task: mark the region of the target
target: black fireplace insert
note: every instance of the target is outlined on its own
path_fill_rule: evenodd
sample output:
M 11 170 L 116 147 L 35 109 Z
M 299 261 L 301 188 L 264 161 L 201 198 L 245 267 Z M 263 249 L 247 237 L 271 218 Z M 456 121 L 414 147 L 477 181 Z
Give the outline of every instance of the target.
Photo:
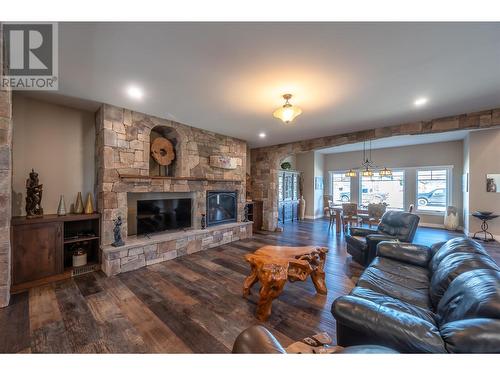
M 210 226 L 237 221 L 237 191 L 207 191 L 207 207 L 206 211 L 207 225 Z

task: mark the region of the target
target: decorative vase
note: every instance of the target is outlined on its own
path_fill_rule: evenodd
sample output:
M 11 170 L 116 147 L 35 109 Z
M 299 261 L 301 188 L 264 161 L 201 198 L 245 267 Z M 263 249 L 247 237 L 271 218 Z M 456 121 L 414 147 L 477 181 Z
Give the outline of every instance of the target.
M 57 214 L 58 216 L 62 216 L 66 215 L 66 210 L 64 196 L 62 195 L 60 195 L 60 200 L 58 205 Z
M 83 203 L 82 196 L 81 192 L 78 192 L 74 210 L 75 214 L 81 214 L 84 212 L 84 208 Z
M 454 231 L 458 228 L 459 222 L 457 208 L 453 206 L 448 206 L 444 220 L 444 225 L 447 230 Z
M 206 228 L 206 216 L 205 214 L 201 214 L 201 228 L 204 229 Z
M 299 201 L 299 220 L 304 220 L 305 216 L 305 214 L 306 202 L 302 194 Z
M 85 214 L 93 214 L 94 212 L 93 202 L 92 195 L 91 193 L 88 193 L 85 205 Z

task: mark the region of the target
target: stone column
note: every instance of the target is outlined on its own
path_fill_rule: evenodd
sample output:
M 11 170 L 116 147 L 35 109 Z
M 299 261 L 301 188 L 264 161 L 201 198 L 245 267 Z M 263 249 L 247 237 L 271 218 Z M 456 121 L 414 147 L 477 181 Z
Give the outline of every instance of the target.
M 262 226 L 264 230 L 273 231 L 278 227 L 278 206 L 277 202 L 278 198 L 278 184 L 277 180 L 279 165 L 279 161 L 283 158 L 283 153 L 276 152 L 270 153 L 266 151 L 262 152 L 260 148 L 257 150 L 252 150 L 251 157 L 251 168 L 252 190 L 253 199 L 263 201 L 263 224 Z
M 12 96 L 10 90 L 0 90 L 0 307 L 8 306 L 10 297 L 11 263 L 10 232 L 11 208 L 11 193 L 12 189 L 11 185 L 12 177 Z M 1 31 L 1 23 L 0 26 L 0 48 L 2 48 Z M 0 72 L 3 72 L 3 65 L 0 61 Z

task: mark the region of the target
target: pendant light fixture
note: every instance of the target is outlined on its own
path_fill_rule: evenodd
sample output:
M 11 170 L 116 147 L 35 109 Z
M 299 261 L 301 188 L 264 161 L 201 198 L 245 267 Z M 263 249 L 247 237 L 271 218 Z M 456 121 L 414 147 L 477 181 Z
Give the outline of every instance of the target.
M 281 120 L 287 124 L 294 120 L 298 116 L 303 112 L 299 107 L 293 105 L 288 101 L 292 98 L 292 94 L 284 94 L 283 97 L 285 100 L 285 104 L 273 112 L 273 116 Z
M 348 169 L 350 170 L 345 173 L 345 177 L 355 177 L 357 176 L 357 172 L 355 170 L 351 169 Z
M 363 142 L 363 157 L 361 165 L 361 172 L 360 172 L 363 177 L 373 177 L 374 173 L 374 169 L 379 168 L 373 163 L 371 155 L 371 140 L 369 140 L 369 146 L 367 151 L 366 145 L 366 141 Z M 378 173 L 380 177 L 392 177 L 392 170 L 385 167 L 382 169 L 380 169 Z M 355 169 L 350 169 L 345 173 L 345 177 L 356 177 L 357 173 Z
M 379 175 L 382 177 L 387 177 L 392 176 L 392 170 L 389 169 L 385 167 L 383 169 L 379 171 Z

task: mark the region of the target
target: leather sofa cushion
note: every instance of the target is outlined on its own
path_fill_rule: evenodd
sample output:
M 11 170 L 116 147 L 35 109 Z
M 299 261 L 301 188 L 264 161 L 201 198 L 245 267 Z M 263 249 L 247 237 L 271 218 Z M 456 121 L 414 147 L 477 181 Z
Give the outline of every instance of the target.
M 398 241 L 385 241 L 379 243 L 377 246 L 377 256 L 393 259 L 405 263 L 413 264 L 413 265 L 421 267 L 427 267 L 432 254 L 430 248 L 424 245 L 412 244 L 403 244 Z
M 433 305 L 437 306 L 442 296 L 444 295 L 450 284 L 456 277 L 465 272 L 474 270 L 489 269 L 500 271 L 500 269 L 492 259 L 488 255 L 458 252 L 458 253 L 451 254 L 442 260 L 434 274 L 432 275 L 430 288 L 429 292 Z
M 431 310 L 425 309 L 409 303 L 369 289 L 361 287 L 356 287 L 351 291 L 350 295 L 365 299 L 384 307 L 412 315 L 436 325 L 436 316 Z
M 439 265 L 446 257 L 454 253 L 460 252 L 465 253 L 474 253 L 486 255 L 488 254 L 486 252 L 479 243 L 471 239 L 464 237 L 458 237 L 448 241 L 441 246 L 435 253 L 430 262 L 430 269 L 432 273 L 436 272 Z
M 445 241 L 441 241 L 443 242 L 440 242 L 432 244 L 430 248 L 431 248 L 432 257 L 436 254 L 439 249 L 447 242 Z
M 487 318 L 500 319 L 500 272 L 495 270 L 483 270 L 485 269 L 466 272 L 461 274 L 452 281 L 443 297 L 441 299 L 437 308 L 438 320 L 440 325 L 450 322 L 464 319 L 479 318 Z
M 423 308 L 430 309 L 430 301 L 428 293 L 428 282 L 411 279 L 407 278 L 372 267 L 368 267 L 361 276 L 356 286 L 367 288 L 380 293 L 418 306 Z
M 350 295 L 337 298 L 332 305 L 332 312 L 336 320 L 353 331 L 363 332 L 367 343 L 381 345 L 391 348 L 403 353 L 445 353 L 446 350 L 438 328 L 433 324 L 412 314 L 403 312 L 384 306 L 379 305 L 366 299 Z
M 400 261 L 382 257 L 376 257 L 370 266 L 390 273 L 421 282 L 428 283 L 430 282 L 430 273 L 427 268 L 425 268 L 400 262 Z
M 401 241 L 406 242 L 411 242 L 419 222 L 420 218 L 416 215 L 409 213 L 397 211 L 387 211 L 383 216 L 380 223 L 378 227 L 378 231 L 396 237 Z
M 500 349 L 500 320 L 494 319 L 479 318 L 477 319 L 469 319 L 461 320 L 449 323 L 441 327 L 441 335 L 445 343 L 447 351 L 451 353 L 499 353 Z
M 360 236 L 346 236 L 346 240 L 347 244 L 359 249 L 365 250 L 367 247 L 366 237 Z

